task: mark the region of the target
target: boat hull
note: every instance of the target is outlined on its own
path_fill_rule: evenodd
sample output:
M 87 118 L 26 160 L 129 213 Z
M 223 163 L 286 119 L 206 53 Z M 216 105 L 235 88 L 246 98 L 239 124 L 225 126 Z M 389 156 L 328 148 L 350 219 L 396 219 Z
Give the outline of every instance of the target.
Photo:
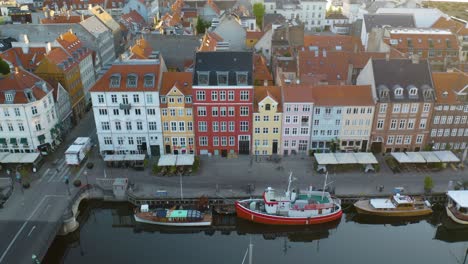
M 456 217 L 454 213 L 450 210 L 450 208 L 446 206 L 446 210 L 447 216 L 455 222 L 459 224 L 468 225 L 468 221 L 461 219 Z
M 270 215 L 265 213 L 260 212 L 251 210 L 242 205 L 242 202 L 237 201 L 235 205 L 236 211 L 238 217 L 249 221 L 262 224 L 273 225 L 312 225 L 325 223 L 334 221 L 342 218 L 342 210 L 329 214 L 320 216 L 308 217 L 290 217 Z
M 354 206 L 356 210 L 359 214 L 371 215 L 389 217 L 406 217 L 423 216 L 432 214 L 433 211 L 429 207 L 425 207 L 421 209 L 401 210 L 379 210 L 375 209 L 370 205 L 369 200 L 363 200 L 355 203 Z
M 162 222 L 150 220 L 140 217 L 135 214 L 134 217 L 135 221 L 138 222 L 142 223 L 158 225 L 165 226 L 175 226 L 182 227 L 186 226 L 187 227 L 206 226 L 210 226 L 212 223 L 212 221 L 191 222 Z

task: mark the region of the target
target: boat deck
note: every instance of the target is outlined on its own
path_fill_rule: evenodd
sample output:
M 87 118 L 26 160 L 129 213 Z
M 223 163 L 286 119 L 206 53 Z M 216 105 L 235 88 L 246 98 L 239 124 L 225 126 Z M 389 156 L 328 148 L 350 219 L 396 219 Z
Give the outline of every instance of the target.
M 320 204 L 325 203 L 330 203 L 330 199 L 329 201 L 328 197 L 324 196 L 323 198 L 323 200 L 321 195 L 312 195 L 310 196 L 306 194 L 300 194 L 297 196 L 297 200 L 311 200 L 315 201 L 315 202 Z

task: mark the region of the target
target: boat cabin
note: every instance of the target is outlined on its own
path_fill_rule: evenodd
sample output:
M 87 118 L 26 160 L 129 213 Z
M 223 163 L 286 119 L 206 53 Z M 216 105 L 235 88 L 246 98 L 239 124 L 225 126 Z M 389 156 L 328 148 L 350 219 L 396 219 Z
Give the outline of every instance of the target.
M 457 212 L 467 217 L 468 217 L 468 190 L 459 190 L 457 191 L 448 191 L 447 195 L 448 199 L 448 207 L 451 208 L 456 209 Z
M 370 200 L 370 204 L 376 209 L 388 210 L 397 209 L 412 209 L 414 206 L 414 201 L 410 196 L 404 195 L 400 195 L 398 192 L 395 196 L 394 194 L 391 199 L 372 199 Z

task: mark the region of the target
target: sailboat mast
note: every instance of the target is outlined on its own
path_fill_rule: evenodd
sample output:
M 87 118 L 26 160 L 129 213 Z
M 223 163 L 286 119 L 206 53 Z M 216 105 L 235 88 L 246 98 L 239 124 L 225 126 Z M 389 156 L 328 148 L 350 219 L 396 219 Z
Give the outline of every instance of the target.
M 323 188 L 322 193 L 321 199 L 323 200 L 324 195 L 327 184 L 327 182 L 328 172 L 326 172 L 324 184 Z
M 292 172 L 290 172 L 289 179 L 289 181 L 287 189 L 287 195 L 289 195 L 290 191 L 290 189 L 292 181 Z

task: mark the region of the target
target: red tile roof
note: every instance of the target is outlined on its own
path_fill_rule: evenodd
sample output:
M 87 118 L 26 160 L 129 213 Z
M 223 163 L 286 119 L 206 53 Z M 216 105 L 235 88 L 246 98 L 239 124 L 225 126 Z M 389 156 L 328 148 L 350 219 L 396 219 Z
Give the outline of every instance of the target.
M 85 47 L 81 41 L 76 35 L 69 31 L 65 33 L 60 35 L 56 40 L 65 50 L 65 51 L 75 59 L 79 61 L 81 61 L 87 57 L 88 55 L 92 54 L 92 51 Z
M 216 51 L 216 47 L 218 42 L 223 41 L 223 38 L 217 34 L 213 32 L 206 32 L 201 43 L 200 47 L 198 51 L 206 52 L 209 51 Z
M 144 91 L 158 91 L 158 86 L 161 72 L 160 71 L 160 63 L 156 64 L 153 60 L 129 60 L 122 63 L 113 64 L 109 70 L 102 76 L 90 90 L 92 92 L 121 92 Z M 154 81 L 154 87 L 144 87 L 144 76 L 149 74 L 153 74 L 155 76 Z M 137 76 L 137 85 L 135 88 L 131 87 L 127 87 L 127 79 L 130 74 L 133 74 Z M 111 77 L 118 76 L 120 77 L 120 87 L 110 87 L 111 81 Z
M 131 10 L 129 13 L 121 15 L 121 19 L 124 21 L 128 24 L 131 23 L 136 23 L 140 25 L 142 27 L 146 26 L 146 22 L 144 18 L 135 10 Z
M 92 6 L 99 5 L 102 7 L 107 3 L 106 9 L 110 9 L 121 8 L 125 5 L 126 0 L 110 0 L 112 1 L 104 0 L 89 0 L 86 2 L 81 1 L 83 0 L 71 0 L 66 2 L 68 9 L 71 5 L 72 6 L 74 10 L 88 10 L 88 5 L 91 4 Z M 57 7 L 62 8 L 65 2 L 64 1 L 44 0 L 43 6 L 45 7 L 48 6 L 50 10 L 55 8 L 55 2 L 59 6 Z M 114 6 L 112 5 L 114 2 Z
M 49 60 L 52 64 L 59 65 L 63 65 L 63 68 L 60 69 L 66 72 L 75 67 L 78 66 L 79 61 L 73 58 L 73 56 L 65 51 L 63 48 L 59 47 L 55 48 L 53 48 L 45 57 L 45 59 Z
M 304 49 L 306 49 L 310 46 L 315 46 L 320 49 L 325 49 L 328 51 L 340 51 L 338 50 L 352 52 L 364 51 L 364 47 L 363 47 L 360 39 L 356 37 L 352 36 L 335 35 L 331 36 L 317 35 L 304 35 Z
M 148 59 L 150 56 L 153 50 L 152 48 L 145 39 L 141 38 L 142 39 L 137 39 L 135 45 L 134 44 L 131 48 L 130 46 L 130 50 L 132 54 L 130 57 L 130 59 Z
M 437 97 L 436 103 L 443 104 L 453 104 L 458 103 L 456 93 L 460 91 L 464 88 L 468 86 L 468 73 L 456 72 L 433 72 L 432 77 L 433 81 L 436 92 L 436 99 Z
M 25 89 L 31 89 L 33 95 L 35 100 L 39 100 L 46 96 L 53 88 L 37 76 L 21 68 L 16 68 L 17 72 L 13 71 L 8 75 L 0 78 L 0 94 L 2 94 L 0 97 L 0 104 L 4 104 L 6 98 L 4 93 L 14 91 L 14 98 L 13 103 L 18 104 L 25 104 L 30 102 L 27 97 L 25 93 Z M 41 86 L 44 82 L 45 87 Z
M 293 84 L 295 85 L 291 85 L 283 87 L 282 91 L 283 95 L 283 103 L 302 103 L 313 102 L 314 99 L 313 94 L 313 87 L 312 85 L 308 85 L 298 84 L 300 85 Z
M 261 38 L 264 34 L 264 32 L 259 31 L 255 32 L 251 31 L 247 31 L 246 34 L 246 39 L 253 39 L 257 40 L 261 39 Z
M 255 53 L 253 57 L 254 61 L 254 80 L 258 80 L 265 81 L 263 80 L 273 81 L 273 78 L 271 73 L 268 67 L 265 59 L 262 55 L 256 54 Z
M 161 86 L 160 95 L 167 95 L 174 86 L 178 87 L 177 88 L 182 94 L 187 95 L 191 95 L 192 91 L 192 81 L 193 77 L 192 73 L 188 72 L 164 72 Z
M 464 24 L 458 21 L 451 19 L 452 18 L 442 16 L 430 27 L 435 28 L 444 29 L 448 29 L 453 33 L 459 35 L 465 36 L 468 35 L 468 24 Z
M 46 53 L 46 48 L 30 47 L 24 50 L 18 47 L 14 47 L 16 48 L 11 48 L 4 52 L 0 54 L 3 59 L 8 61 L 17 67 L 22 67 L 30 71 L 34 71 L 37 67 L 39 63 L 44 57 Z
M 254 112 L 258 112 L 258 104 L 267 97 L 269 96 L 270 97 L 278 103 L 277 110 L 278 112 L 282 112 L 282 96 L 281 87 L 277 86 L 255 86 L 254 89 Z
M 457 38 L 454 34 L 449 32 L 446 34 L 434 34 L 429 32 L 427 33 L 407 34 L 405 33 L 400 34 L 398 33 L 390 33 L 390 36 L 388 38 L 384 38 L 384 42 L 385 42 L 396 49 L 401 51 L 410 48 L 408 45 L 408 40 L 410 39 L 413 45 L 412 49 L 423 50 L 428 50 L 430 47 L 429 41 L 431 38 L 433 45 L 433 49 L 438 50 L 444 50 L 449 49 L 458 50 L 458 42 Z M 391 44 L 389 40 L 394 39 L 398 40 L 396 44 Z M 450 40 L 451 48 L 447 47 L 446 40 Z
M 371 85 L 362 85 L 358 86 L 354 85 L 325 85 L 323 86 L 315 86 L 313 89 L 313 93 L 314 101 L 315 105 L 324 106 L 349 106 L 374 105 L 375 103 L 372 94 Z
M 82 17 L 79 15 L 69 15 L 71 16 L 63 15 L 57 15 L 50 17 L 41 19 L 41 24 L 58 24 L 73 23 L 71 24 L 79 23 L 82 21 Z M 84 16 L 84 19 L 88 18 L 90 16 Z

